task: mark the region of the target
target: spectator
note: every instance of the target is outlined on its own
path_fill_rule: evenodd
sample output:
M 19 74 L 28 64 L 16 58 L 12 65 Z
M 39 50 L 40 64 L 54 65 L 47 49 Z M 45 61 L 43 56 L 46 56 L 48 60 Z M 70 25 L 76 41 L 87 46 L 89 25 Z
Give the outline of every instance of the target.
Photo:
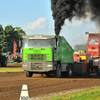
M 20 63 L 20 57 L 21 56 L 17 55 L 17 63 Z

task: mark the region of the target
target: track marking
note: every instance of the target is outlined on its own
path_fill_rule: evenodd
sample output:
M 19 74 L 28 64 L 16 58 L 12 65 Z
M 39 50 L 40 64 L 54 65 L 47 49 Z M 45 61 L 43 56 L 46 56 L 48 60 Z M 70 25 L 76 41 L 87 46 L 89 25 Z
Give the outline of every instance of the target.
M 22 87 L 20 98 L 20 100 L 29 100 L 28 89 L 27 85 L 25 83 Z

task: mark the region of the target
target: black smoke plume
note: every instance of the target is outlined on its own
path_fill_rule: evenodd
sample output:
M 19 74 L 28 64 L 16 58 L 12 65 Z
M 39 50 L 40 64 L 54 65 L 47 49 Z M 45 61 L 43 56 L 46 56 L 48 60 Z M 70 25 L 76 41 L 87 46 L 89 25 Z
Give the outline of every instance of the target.
M 90 9 L 92 14 L 91 19 L 93 21 L 99 22 L 98 23 L 100 26 L 100 0 L 89 0 L 90 2 Z
M 79 19 L 88 17 L 87 13 L 90 12 L 91 14 L 91 20 L 94 21 L 100 22 L 100 0 L 51 0 L 51 4 L 52 14 L 54 20 L 55 32 L 56 35 L 59 35 L 61 30 L 61 28 L 64 24 L 66 18 L 67 19 L 71 21 L 73 17 L 77 17 Z

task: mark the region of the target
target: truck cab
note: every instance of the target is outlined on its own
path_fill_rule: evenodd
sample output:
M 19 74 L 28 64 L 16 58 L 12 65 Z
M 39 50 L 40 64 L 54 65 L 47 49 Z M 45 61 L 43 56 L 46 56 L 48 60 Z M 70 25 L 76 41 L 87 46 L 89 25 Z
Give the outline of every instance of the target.
M 68 69 L 67 67 L 74 62 L 73 57 L 73 53 L 74 51 L 69 44 L 65 39 L 65 38 L 61 36 L 51 35 L 33 35 L 31 36 L 23 36 L 23 40 L 22 55 L 22 69 L 24 70 L 27 77 L 31 77 L 33 74 L 34 73 L 39 73 L 46 74 L 48 76 L 53 73 L 53 74 L 55 77 L 59 77 L 61 76 L 61 72 L 67 71 Z

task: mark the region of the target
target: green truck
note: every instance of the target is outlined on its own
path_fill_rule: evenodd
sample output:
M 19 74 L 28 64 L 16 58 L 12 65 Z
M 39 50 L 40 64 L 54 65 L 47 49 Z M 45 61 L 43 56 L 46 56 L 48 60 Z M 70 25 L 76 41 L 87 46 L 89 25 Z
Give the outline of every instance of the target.
M 30 36 L 26 35 L 28 36 L 23 36 L 22 59 L 22 69 L 25 71 L 26 77 L 32 77 L 33 73 L 37 73 L 44 74 L 48 76 L 52 76 L 58 78 L 64 75 L 65 76 L 72 77 L 72 72 L 74 60 L 74 50 L 72 48 L 63 36 L 51 35 L 28 35 Z

